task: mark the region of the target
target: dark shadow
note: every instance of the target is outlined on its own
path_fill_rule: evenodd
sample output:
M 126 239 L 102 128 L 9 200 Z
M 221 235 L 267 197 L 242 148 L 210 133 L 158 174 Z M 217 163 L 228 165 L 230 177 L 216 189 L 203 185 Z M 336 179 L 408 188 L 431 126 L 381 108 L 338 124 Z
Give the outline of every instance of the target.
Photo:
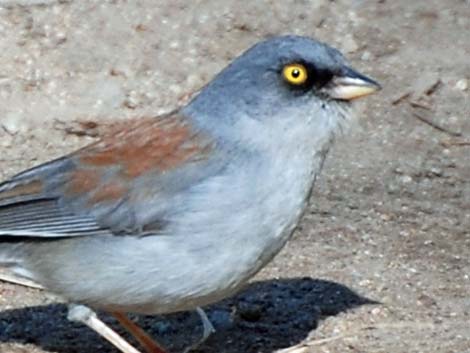
M 240 294 L 206 308 L 206 312 L 217 330 L 197 351 L 215 353 L 268 352 L 299 343 L 325 318 L 365 304 L 378 304 L 376 302 L 360 296 L 350 289 L 338 283 L 308 278 L 297 278 L 257 282 L 250 285 Z M 41 347 L 47 351 L 67 353 L 117 352 L 114 348 L 89 329 L 79 324 L 67 322 L 67 309 L 65 305 L 56 304 L 4 311 L 0 313 L 0 341 L 7 342 L 30 343 Z M 185 347 L 198 339 L 203 331 L 197 313 L 189 312 L 163 316 L 133 316 L 132 318 L 172 352 L 180 352 Z M 101 312 L 99 316 L 123 333 L 113 318 Z

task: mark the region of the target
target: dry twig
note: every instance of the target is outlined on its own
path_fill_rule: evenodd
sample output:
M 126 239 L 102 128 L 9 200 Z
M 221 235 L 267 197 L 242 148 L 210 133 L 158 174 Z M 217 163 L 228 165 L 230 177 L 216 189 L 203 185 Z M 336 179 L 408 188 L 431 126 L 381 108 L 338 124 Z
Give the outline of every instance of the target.
M 455 137 L 460 137 L 463 135 L 462 134 L 458 132 L 452 131 L 439 125 L 431 120 L 421 115 L 416 112 L 413 112 L 413 116 L 415 117 L 422 122 L 435 129 L 439 131 Z

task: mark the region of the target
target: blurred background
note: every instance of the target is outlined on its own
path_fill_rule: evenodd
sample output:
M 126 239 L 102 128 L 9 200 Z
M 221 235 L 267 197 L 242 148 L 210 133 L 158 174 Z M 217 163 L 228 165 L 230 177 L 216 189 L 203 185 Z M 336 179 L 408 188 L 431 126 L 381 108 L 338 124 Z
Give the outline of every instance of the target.
M 358 124 L 339 138 L 313 193 L 311 205 L 291 242 L 243 293 L 207 309 L 217 331 L 199 351 L 204 352 L 274 352 L 298 344 L 291 352 L 404 352 L 470 352 L 470 113 L 470 2 L 466 0 L 389 0 L 185 1 L 0 0 L 0 178 L 7 178 L 22 169 L 50 159 L 92 142 L 102 124 L 113 120 L 156 115 L 183 103 L 242 51 L 263 38 L 278 34 L 300 34 L 314 37 L 340 49 L 359 70 L 377 79 L 385 87 L 380 93 L 357 104 Z M 113 348 L 86 328 L 66 322 L 66 309 L 49 293 L 0 282 L 0 352 L 114 352 Z M 202 330 L 193 312 L 155 318 L 133 317 L 175 352 L 196 339 Z M 116 323 L 104 314 L 110 324 Z

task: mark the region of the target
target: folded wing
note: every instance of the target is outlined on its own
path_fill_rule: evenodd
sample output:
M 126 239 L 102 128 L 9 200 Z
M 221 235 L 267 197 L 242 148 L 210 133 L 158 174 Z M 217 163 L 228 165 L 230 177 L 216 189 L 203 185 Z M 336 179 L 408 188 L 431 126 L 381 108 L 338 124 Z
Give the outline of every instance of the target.
M 135 120 L 121 123 L 102 137 L 99 141 L 65 157 L 39 166 L 17 175 L 10 180 L 0 184 L 0 236 L 43 237 L 64 237 L 105 234 L 136 234 L 155 233 L 164 225 L 165 208 L 170 204 L 172 195 L 206 177 L 214 172 L 213 153 L 213 141 L 206 135 L 196 129 L 187 118 L 176 112 L 160 117 Z

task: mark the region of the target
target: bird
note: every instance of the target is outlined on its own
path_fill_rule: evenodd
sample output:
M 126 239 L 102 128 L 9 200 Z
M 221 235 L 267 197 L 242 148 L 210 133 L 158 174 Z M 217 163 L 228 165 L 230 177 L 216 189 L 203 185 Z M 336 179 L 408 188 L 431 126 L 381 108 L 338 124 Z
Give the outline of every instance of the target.
M 353 101 L 381 89 L 377 82 L 355 70 L 337 49 L 310 37 L 283 34 L 262 40 L 236 58 L 195 95 L 186 105 L 159 116 L 135 118 L 111 125 L 101 132 L 98 140 L 74 152 L 24 171 L 0 184 L 0 265 L 20 277 L 38 284 L 67 299 L 70 303 L 69 318 L 87 324 L 126 353 L 139 352 L 109 328 L 103 329 L 94 311 L 99 309 L 111 313 L 134 335 L 147 352 L 162 353 L 166 350 L 126 317 L 126 313 L 163 314 L 196 309 L 202 318 L 206 337 L 213 328 L 201 308 L 234 294 L 281 250 L 293 233 L 308 205 L 313 187 L 332 143 L 351 122 Z

